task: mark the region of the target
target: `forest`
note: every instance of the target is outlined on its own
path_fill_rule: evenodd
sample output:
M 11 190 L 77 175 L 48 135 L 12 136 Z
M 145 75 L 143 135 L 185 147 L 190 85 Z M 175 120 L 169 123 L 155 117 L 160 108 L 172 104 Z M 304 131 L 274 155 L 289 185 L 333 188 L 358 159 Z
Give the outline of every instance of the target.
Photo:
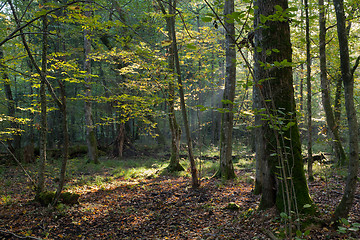
M 359 140 L 358 115 L 360 98 L 360 0 L 84 0 L 0 0 L 0 239 L 273 239 L 360 239 Z

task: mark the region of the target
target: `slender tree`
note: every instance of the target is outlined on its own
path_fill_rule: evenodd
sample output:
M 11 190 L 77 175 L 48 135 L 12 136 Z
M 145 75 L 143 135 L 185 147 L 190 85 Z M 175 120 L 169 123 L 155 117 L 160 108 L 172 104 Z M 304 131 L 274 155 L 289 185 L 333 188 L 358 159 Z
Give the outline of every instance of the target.
M 225 81 L 225 85 L 222 104 L 223 106 L 223 111 L 221 121 L 220 144 L 220 166 L 218 171 L 215 176 L 220 177 L 225 180 L 233 179 L 236 177 L 232 161 L 232 142 L 233 120 L 233 110 L 235 97 L 236 79 L 236 66 L 235 27 L 234 20 L 230 17 L 234 10 L 234 0 L 225 0 L 224 11 L 225 19 L 224 23 L 225 31 L 225 50 L 226 60 Z
M 304 1 L 305 8 L 306 28 L 305 33 L 306 31 L 306 59 L 307 73 L 306 77 L 307 81 L 307 119 L 308 141 L 307 147 L 308 153 L 308 177 L 309 181 L 313 181 L 314 180 L 312 167 L 313 166 L 312 147 L 312 97 L 311 76 L 311 52 L 310 31 L 309 6 L 308 1 L 308 0 Z
M 97 141 L 96 136 L 95 127 L 93 123 L 92 113 L 91 94 L 91 78 L 92 77 L 88 76 L 84 78 L 86 83 L 85 86 L 85 113 L 86 135 L 86 139 L 87 143 L 88 151 L 89 162 L 92 161 L 96 164 L 100 163 L 99 162 L 97 152 Z M 84 70 L 87 74 L 91 75 L 91 60 L 90 56 L 91 50 L 91 39 L 89 27 L 85 26 L 83 31 L 84 37 Z M 87 18 L 91 17 L 90 3 L 87 4 L 84 14 Z
M 330 92 L 329 87 L 327 75 L 326 56 L 326 24 L 325 11 L 324 0 L 319 0 L 318 5 L 319 3 L 319 44 L 320 66 L 321 92 L 322 92 L 322 101 L 325 113 L 327 124 L 331 134 L 334 138 L 334 147 L 337 160 L 340 165 L 344 164 L 346 159 L 346 155 L 342 145 L 338 130 L 339 126 L 335 119 L 331 104 Z
M 349 166 L 345 189 L 341 200 L 335 211 L 334 216 L 335 220 L 342 218 L 347 218 L 354 201 L 358 178 L 359 158 L 358 133 L 358 125 L 355 106 L 354 103 L 354 79 L 351 73 L 349 52 L 348 37 L 346 26 L 346 21 L 344 9 L 344 0 L 333 0 L 336 13 L 338 38 L 340 53 L 341 71 L 345 95 L 345 106 L 347 115 L 349 134 Z
M 170 172 L 179 171 L 183 171 L 184 169 L 182 165 L 181 167 L 179 153 L 180 149 L 181 131 L 180 125 L 177 123 L 175 111 L 175 97 L 176 99 L 174 79 L 176 70 L 175 66 L 174 49 L 174 45 L 170 44 L 169 48 L 168 57 L 168 63 L 169 69 L 171 73 L 169 80 L 168 87 L 168 111 L 169 123 L 171 135 L 171 151 L 170 162 L 167 168 Z M 173 40 L 173 36 L 172 32 L 176 30 L 174 28 L 175 16 L 175 10 L 173 6 L 172 0 L 169 0 L 168 4 L 169 8 L 167 13 L 165 8 L 161 1 L 157 0 L 159 6 L 162 12 L 165 17 L 169 40 L 172 44 Z
M 183 120 L 188 148 L 188 153 L 190 164 L 190 169 L 192 177 L 192 187 L 195 189 L 199 187 L 200 186 L 200 182 L 198 177 L 198 173 L 193 152 L 192 140 L 190 130 L 189 121 L 188 121 L 186 105 L 185 100 L 185 96 L 183 84 L 182 79 L 182 74 L 181 72 L 179 56 L 177 43 L 176 32 L 172 30 L 172 43 L 174 51 L 174 58 L 176 70 L 178 87 L 180 99 L 181 113 L 182 111 Z M 178 0 L 173 0 L 171 7 L 173 7 L 176 11 L 176 1 Z M 172 29 L 176 30 L 175 29 L 175 21 L 173 21 L 172 24 Z

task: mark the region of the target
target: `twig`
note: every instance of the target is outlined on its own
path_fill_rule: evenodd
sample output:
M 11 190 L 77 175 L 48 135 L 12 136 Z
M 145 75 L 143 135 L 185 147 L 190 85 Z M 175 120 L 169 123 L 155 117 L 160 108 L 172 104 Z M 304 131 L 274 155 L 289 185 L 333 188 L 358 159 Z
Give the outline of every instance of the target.
M 12 156 L 14 159 L 19 165 L 27 176 L 31 181 L 34 187 L 36 187 L 36 183 L 31 177 L 22 165 L 21 163 L 16 157 L 5 144 L 2 140 L 1 142 L 7 150 Z
M 267 235 L 268 235 L 269 238 L 273 240 L 279 240 L 270 230 L 266 229 L 262 229 L 263 232 Z
M 11 235 L 19 239 L 30 239 L 41 240 L 43 239 L 35 237 L 29 236 L 21 236 L 11 232 L 3 230 L 0 229 L 1 234 L 2 233 Z

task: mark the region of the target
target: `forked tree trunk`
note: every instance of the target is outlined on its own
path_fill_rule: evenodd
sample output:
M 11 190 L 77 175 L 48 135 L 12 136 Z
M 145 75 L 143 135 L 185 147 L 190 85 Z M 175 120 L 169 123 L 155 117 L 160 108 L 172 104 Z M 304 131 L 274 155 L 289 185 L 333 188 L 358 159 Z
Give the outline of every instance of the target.
M 327 124 L 331 134 L 334 139 L 334 146 L 336 158 L 339 165 L 343 165 L 346 161 L 346 155 L 342 145 L 338 130 L 339 126 L 335 119 L 333 111 L 331 106 L 330 93 L 327 75 L 326 58 L 326 24 L 325 11 L 324 0 L 319 0 L 319 44 L 320 66 L 321 92 L 322 92 L 322 101 L 325 113 Z
M 256 120 L 260 124 L 257 139 L 257 152 L 260 148 L 260 154 L 262 159 L 257 158 L 262 166 L 256 170 L 262 171 L 256 176 L 261 175 L 262 196 L 261 198 L 260 209 L 264 209 L 276 206 L 280 212 L 284 211 L 290 215 L 292 210 L 296 211 L 313 213 L 315 207 L 303 208 L 307 204 L 312 205 L 303 167 L 303 162 L 301 152 L 301 145 L 299 135 L 299 131 L 295 114 L 296 110 L 295 105 L 292 68 L 289 63 L 292 63 L 292 52 L 290 40 L 290 30 L 288 21 L 275 21 L 267 18 L 267 16 L 276 14 L 277 9 L 280 7 L 285 11 L 288 7 L 288 0 L 256 0 L 255 5 L 255 52 L 254 56 L 255 64 L 254 68 L 255 72 L 255 84 L 257 88 L 256 96 L 261 98 L 256 101 L 257 113 L 263 117 Z
M 354 103 L 354 79 L 351 74 L 347 32 L 346 29 L 346 20 L 344 10 L 344 4 L 343 0 L 333 0 L 336 13 L 337 23 L 337 28 L 339 43 L 342 80 L 343 80 L 345 96 L 345 104 L 347 115 L 349 134 L 349 164 L 348 175 L 344 192 L 341 201 L 337 207 L 334 214 L 334 219 L 337 220 L 341 218 L 347 218 L 354 201 L 355 194 L 357 185 L 359 162 L 358 131 L 358 125 L 355 106 Z

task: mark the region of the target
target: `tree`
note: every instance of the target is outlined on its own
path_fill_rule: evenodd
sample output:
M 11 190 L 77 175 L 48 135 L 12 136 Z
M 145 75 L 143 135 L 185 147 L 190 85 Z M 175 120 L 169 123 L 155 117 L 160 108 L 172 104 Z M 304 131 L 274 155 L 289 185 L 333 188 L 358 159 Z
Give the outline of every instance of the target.
M 339 165 L 343 165 L 345 163 L 346 157 L 339 134 L 339 123 L 335 120 L 334 113 L 332 109 L 331 104 L 330 92 L 327 75 L 327 68 L 326 63 L 327 65 L 326 54 L 326 24 L 325 11 L 324 0 L 319 0 L 319 44 L 320 66 L 320 75 L 321 85 L 322 101 L 325 113 L 327 125 L 334 138 L 334 144 L 335 154 Z M 342 89 L 339 86 L 338 89 Z
M 84 33 L 84 70 L 89 76 L 85 77 L 85 109 L 86 138 L 88 150 L 89 162 L 92 161 L 96 164 L 99 163 L 97 151 L 97 142 L 95 128 L 92 117 L 91 94 L 91 80 L 90 76 L 91 72 L 91 60 L 90 56 L 91 50 L 91 37 L 90 33 L 89 26 L 84 26 L 83 35 Z M 87 3 L 87 5 L 83 15 L 90 19 L 91 16 L 90 3 Z
M 308 189 L 303 166 L 300 141 L 295 109 L 292 68 L 292 50 L 290 40 L 290 31 L 288 18 L 291 14 L 287 0 L 257 0 L 255 4 L 255 46 L 254 61 L 255 87 L 256 107 L 255 111 L 258 115 L 256 121 L 257 132 L 256 141 L 256 151 L 258 164 L 257 176 L 261 176 L 260 181 L 262 195 L 259 209 L 264 209 L 276 206 L 281 211 L 291 214 L 292 210 L 306 211 L 311 212 L 314 208 L 303 208 L 312 204 Z
M 310 31 L 309 6 L 308 1 L 309 0 L 305 0 L 304 3 L 305 8 L 306 28 L 306 59 L 307 73 L 306 77 L 307 81 L 307 122 L 308 142 L 307 146 L 308 154 L 308 177 L 309 181 L 313 181 L 314 180 L 312 167 L 313 163 L 312 150 L 312 106 L 311 102 L 312 98 L 311 75 L 311 52 Z
M 224 23 L 225 31 L 225 48 L 226 64 L 225 81 L 225 85 L 222 103 L 223 107 L 223 111 L 221 121 L 220 146 L 220 166 L 216 176 L 221 178 L 225 180 L 233 179 L 236 177 L 232 161 L 232 142 L 233 120 L 234 116 L 233 112 L 235 96 L 236 82 L 236 67 L 235 26 L 234 20 L 230 17 L 234 12 L 234 0 L 225 0 L 224 11 L 225 19 Z
M 183 171 L 184 169 L 180 164 L 180 160 L 179 153 L 180 149 L 181 131 L 180 125 L 177 123 L 175 111 L 175 97 L 176 97 L 174 80 L 176 70 L 175 67 L 174 48 L 174 44 L 169 44 L 168 61 L 168 66 L 171 74 L 170 74 L 168 82 L 168 111 L 169 123 L 171 135 L 171 151 L 170 162 L 167 168 L 170 172 L 179 171 Z M 172 32 L 176 30 L 174 28 L 175 26 L 175 10 L 173 6 L 172 0 L 169 0 L 168 5 L 168 15 L 164 6 L 160 0 L 157 0 L 158 4 L 161 10 L 165 17 L 168 34 L 169 42 L 173 43 L 173 36 Z
M 354 103 L 354 79 L 351 73 L 348 40 L 348 36 L 346 26 L 346 20 L 344 10 L 344 0 L 335 0 L 333 1 L 336 13 L 337 25 L 337 30 L 339 43 L 341 67 L 341 72 L 345 95 L 345 103 L 349 132 L 349 166 L 345 189 L 341 201 L 337 207 L 334 214 L 335 221 L 341 218 L 347 218 L 348 215 L 353 203 L 358 179 L 359 157 L 358 134 L 358 125 L 355 106 Z
M 195 190 L 197 188 L 201 185 L 200 184 L 198 176 L 198 172 L 196 166 L 193 151 L 192 141 L 189 124 L 187 115 L 187 111 L 185 101 L 185 97 L 184 90 L 181 73 L 179 56 L 175 28 L 175 21 L 173 21 L 172 24 L 172 29 L 174 29 L 171 34 L 172 34 L 172 38 L 173 42 L 172 43 L 174 51 L 174 58 L 176 69 L 178 87 L 180 99 L 181 113 L 182 111 L 183 120 L 188 148 L 188 153 L 190 164 L 190 169 L 192 177 L 192 186 Z M 176 11 L 176 1 L 178 0 L 174 0 L 171 5 Z

